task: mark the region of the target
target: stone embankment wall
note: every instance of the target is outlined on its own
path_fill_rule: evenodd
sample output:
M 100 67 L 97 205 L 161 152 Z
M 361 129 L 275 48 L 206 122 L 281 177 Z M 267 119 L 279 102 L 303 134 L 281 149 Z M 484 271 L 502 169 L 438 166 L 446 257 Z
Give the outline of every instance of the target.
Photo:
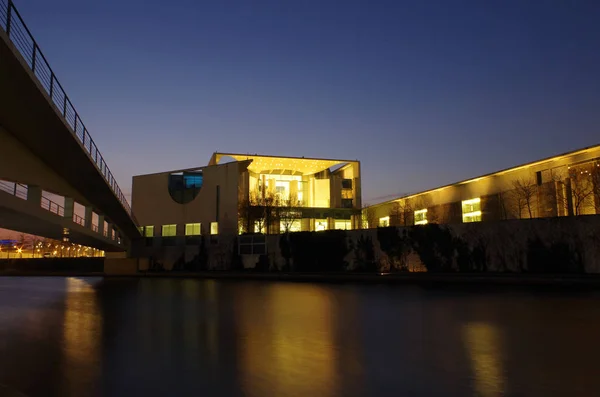
M 348 231 L 335 230 L 320 232 L 303 232 L 266 236 L 267 253 L 263 255 L 237 255 L 237 236 L 219 236 L 219 242 L 204 242 L 197 246 L 187 247 L 167 247 L 152 259 L 147 270 L 183 270 L 192 271 L 255 268 L 262 271 L 328 272 L 351 271 L 373 272 L 404 271 L 455 272 L 515 272 L 538 273 L 600 273 L 600 215 L 535 219 L 446 225 L 433 224 L 408 227 L 393 227 Z

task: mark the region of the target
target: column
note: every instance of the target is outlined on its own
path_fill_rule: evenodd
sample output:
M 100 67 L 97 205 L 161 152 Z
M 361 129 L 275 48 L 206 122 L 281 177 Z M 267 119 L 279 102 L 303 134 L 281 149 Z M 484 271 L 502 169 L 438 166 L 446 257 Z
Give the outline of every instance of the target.
M 101 235 L 103 235 L 104 231 L 104 224 L 105 220 L 104 215 L 102 215 L 98 214 L 98 233 Z
M 92 207 L 86 206 L 85 209 L 84 222 L 84 226 L 89 229 L 93 228 L 92 227 L 93 212 Z
M 565 182 L 566 190 L 566 196 L 567 212 L 568 216 L 573 216 L 574 214 L 573 199 L 572 187 L 572 183 L 571 178 L 566 178 Z
M 74 205 L 75 203 L 73 199 L 65 196 L 64 201 L 64 218 L 68 218 L 72 220 L 74 215 Z
M 112 240 L 113 226 L 111 223 L 107 222 L 107 226 L 106 231 L 107 233 L 106 238 L 109 238 L 107 239 Z
M 327 217 L 327 230 L 334 230 L 335 228 L 335 219 L 331 217 Z
M 28 185 L 27 197 L 27 201 L 34 203 L 39 206 L 41 206 L 42 193 L 42 189 L 38 186 Z

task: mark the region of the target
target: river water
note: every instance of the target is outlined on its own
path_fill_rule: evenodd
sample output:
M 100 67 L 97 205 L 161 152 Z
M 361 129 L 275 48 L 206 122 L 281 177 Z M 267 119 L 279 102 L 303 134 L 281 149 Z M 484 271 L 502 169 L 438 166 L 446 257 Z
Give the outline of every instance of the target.
M 299 396 L 370 396 L 541 396 L 600 396 L 600 294 L 591 292 L 500 289 L 425 288 L 402 286 L 199 280 L 195 279 L 4 278 L 0 278 L 0 396 Z

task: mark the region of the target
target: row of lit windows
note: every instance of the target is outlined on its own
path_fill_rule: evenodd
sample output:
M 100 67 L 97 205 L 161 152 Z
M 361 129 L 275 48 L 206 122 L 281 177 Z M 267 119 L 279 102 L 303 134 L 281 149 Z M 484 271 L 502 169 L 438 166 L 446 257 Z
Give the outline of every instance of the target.
M 462 201 L 462 219 L 463 223 L 478 222 L 482 220 L 481 203 L 481 199 L 478 198 L 471 199 Z M 421 209 L 414 212 L 414 225 L 423 225 L 428 223 L 427 216 L 427 209 Z M 379 218 L 379 227 L 386 227 L 390 225 L 390 216 Z
M 300 221 L 294 221 L 289 224 L 282 221 L 280 224 L 280 231 L 285 231 L 286 229 L 290 232 L 297 232 L 301 231 L 301 225 Z M 336 230 L 351 230 L 351 220 L 334 220 L 333 229 Z M 315 219 L 315 231 L 323 231 L 328 230 L 328 219 Z M 264 233 L 265 229 L 264 222 L 256 222 L 254 226 L 254 232 L 259 233 Z
M 189 223 L 185 225 L 185 236 L 197 236 L 201 235 L 201 223 Z M 162 237 L 172 237 L 177 236 L 177 224 L 169 224 L 167 225 L 162 225 L 161 234 Z M 143 227 L 139 227 L 140 233 L 145 237 L 154 237 L 154 226 L 147 226 Z M 210 235 L 218 235 L 218 222 L 210 222 Z

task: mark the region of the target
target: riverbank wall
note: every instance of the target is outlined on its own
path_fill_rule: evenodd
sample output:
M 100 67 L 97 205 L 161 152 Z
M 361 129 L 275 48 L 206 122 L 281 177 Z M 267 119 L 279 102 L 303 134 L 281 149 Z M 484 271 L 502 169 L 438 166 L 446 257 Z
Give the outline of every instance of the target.
M 432 224 L 407 227 L 386 227 L 374 229 L 346 231 L 298 232 L 285 235 L 249 236 L 220 236 L 216 239 L 202 237 L 198 243 L 190 245 L 154 245 L 151 250 L 141 251 L 148 260 L 139 270 L 152 272 L 175 271 L 197 272 L 210 270 L 229 271 L 252 269 L 263 272 L 295 272 L 306 273 L 337 272 L 360 272 L 367 273 L 388 272 L 471 273 L 600 274 L 600 215 L 583 216 L 442 225 Z

